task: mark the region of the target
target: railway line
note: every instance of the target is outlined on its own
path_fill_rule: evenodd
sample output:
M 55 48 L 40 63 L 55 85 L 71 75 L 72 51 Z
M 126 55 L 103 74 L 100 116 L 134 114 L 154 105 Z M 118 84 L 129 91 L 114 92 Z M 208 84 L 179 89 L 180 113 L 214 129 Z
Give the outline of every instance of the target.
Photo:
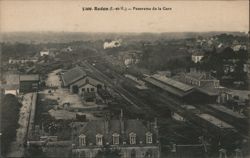
M 84 65 L 90 68 L 95 71 L 96 74 L 97 72 L 97 77 L 100 77 L 105 80 L 108 81 L 108 85 L 116 90 L 120 94 L 122 94 L 122 96 L 127 98 L 126 100 L 133 102 L 134 109 L 146 111 L 144 113 L 149 114 L 155 116 L 159 115 L 159 110 L 157 114 L 157 109 L 163 109 L 166 110 L 168 109 L 178 114 L 187 119 L 189 124 L 193 125 L 202 129 L 207 128 L 203 126 L 203 124 L 198 120 L 202 119 L 193 113 L 185 109 L 181 108 L 181 105 L 185 104 L 185 102 L 177 99 L 173 97 L 166 92 L 162 91 L 155 87 L 151 87 L 147 90 L 148 92 L 146 93 L 153 94 L 149 97 L 151 98 L 155 98 L 153 100 L 155 101 L 153 105 L 148 104 L 148 101 L 144 99 L 146 98 L 141 98 L 136 94 L 136 90 L 128 86 L 127 85 L 124 89 L 119 83 L 114 84 L 114 81 L 108 77 L 102 72 L 95 67 L 87 63 L 84 63 Z M 218 117 L 218 113 L 219 112 L 214 109 L 206 108 L 202 108 L 202 105 L 195 105 L 195 107 L 199 108 L 202 113 L 207 113 L 213 116 L 215 116 L 222 120 L 233 127 L 233 128 L 228 131 L 235 133 L 240 133 L 244 138 L 248 138 L 248 136 L 242 131 L 245 127 L 234 122 L 224 118 L 220 117 Z M 128 79 L 125 77 L 113 71 L 112 70 L 112 75 L 119 81 L 123 81 Z M 218 131 L 214 130 L 214 128 L 210 128 L 208 132 L 209 133 L 217 133 Z M 163 110 L 160 112 L 162 113 L 164 111 Z

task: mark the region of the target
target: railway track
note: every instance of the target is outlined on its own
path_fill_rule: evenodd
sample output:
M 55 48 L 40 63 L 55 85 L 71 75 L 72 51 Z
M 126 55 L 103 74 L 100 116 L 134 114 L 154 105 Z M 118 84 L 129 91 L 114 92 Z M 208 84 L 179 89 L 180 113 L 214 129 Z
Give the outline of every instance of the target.
M 127 101 L 131 102 L 134 104 L 130 104 L 136 109 L 145 111 L 146 114 L 157 116 L 157 109 L 164 109 L 168 108 L 168 109 L 177 113 L 187 119 L 189 124 L 195 126 L 193 127 L 198 127 L 197 130 L 204 129 L 204 128 L 201 123 L 202 122 L 196 121 L 200 119 L 200 118 L 193 113 L 192 113 L 185 109 L 181 108 L 181 104 L 182 105 L 186 103 L 170 96 L 165 92 L 161 92 L 158 90 L 152 87 L 148 89 L 148 93 L 153 94 L 153 96 L 156 96 L 154 100 L 158 102 L 153 105 L 146 104 L 144 99 L 139 97 L 135 92 L 127 87 L 123 88 L 119 83 L 114 83 L 114 81 L 108 77 L 102 72 L 97 68 L 93 66 L 88 63 L 84 63 L 84 65 L 93 70 L 98 75 L 95 77 L 100 77 L 106 81 L 110 87 L 111 87 L 124 97 Z M 117 79 L 121 81 L 127 80 L 127 78 L 113 71 L 112 70 L 112 75 Z M 237 129 L 232 129 L 231 133 L 232 132 L 240 132 L 240 133 L 244 138 L 248 138 L 248 136 L 242 133 L 242 130 L 238 128 L 244 128 L 242 127 L 232 125 Z M 215 110 L 209 109 L 201 109 L 201 112 L 206 112 L 212 115 L 214 115 L 217 111 Z M 233 123 L 223 119 L 222 120 L 229 124 Z M 216 133 L 216 130 L 211 130 L 207 132 Z

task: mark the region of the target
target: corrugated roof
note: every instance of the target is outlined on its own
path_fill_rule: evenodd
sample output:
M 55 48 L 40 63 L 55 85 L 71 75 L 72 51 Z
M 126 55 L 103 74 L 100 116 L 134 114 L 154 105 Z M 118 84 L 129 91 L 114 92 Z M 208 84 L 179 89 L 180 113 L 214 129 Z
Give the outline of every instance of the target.
M 20 75 L 20 81 L 39 81 L 39 75 L 37 74 L 31 74 L 27 75 Z
M 160 81 L 165 83 L 166 84 L 170 85 L 183 91 L 188 91 L 192 89 L 193 87 L 188 85 L 172 79 L 167 77 L 156 74 L 152 75 L 152 77 L 153 78 Z
M 84 77 L 85 75 L 86 77 L 86 72 L 84 71 L 82 67 L 77 66 L 67 71 L 62 75 L 62 79 L 64 86 L 67 86 L 72 83 Z

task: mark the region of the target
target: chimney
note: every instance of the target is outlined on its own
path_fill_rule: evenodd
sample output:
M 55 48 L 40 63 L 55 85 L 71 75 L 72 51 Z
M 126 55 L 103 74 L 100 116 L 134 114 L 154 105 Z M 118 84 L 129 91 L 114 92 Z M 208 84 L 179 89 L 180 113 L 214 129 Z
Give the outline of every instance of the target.
M 104 126 L 106 135 L 107 134 L 109 133 L 109 119 L 106 113 L 105 117 Z
M 157 118 L 154 119 L 153 128 L 154 133 L 155 131 L 156 136 L 156 140 L 158 140 L 158 134 L 159 136 L 158 132 L 159 133 L 158 131 Z
M 157 118 L 154 118 L 154 129 L 158 128 L 157 125 Z
M 151 131 L 151 125 L 149 121 L 147 121 L 147 129 Z
M 120 124 L 121 130 L 121 134 L 124 134 L 125 132 L 124 125 L 123 114 L 123 110 L 121 108 L 120 117 Z

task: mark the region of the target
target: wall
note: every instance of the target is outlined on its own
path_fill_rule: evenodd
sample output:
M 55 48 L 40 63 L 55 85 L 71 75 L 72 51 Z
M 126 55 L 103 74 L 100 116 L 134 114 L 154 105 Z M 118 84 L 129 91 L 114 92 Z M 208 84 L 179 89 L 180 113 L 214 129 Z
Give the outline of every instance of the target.
M 25 92 L 23 93 L 28 92 L 33 92 L 38 90 L 39 86 L 39 85 L 38 81 L 20 81 L 20 92 Z
M 85 85 L 81 87 L 79 87 L 79 91 L 78 94 L 81 95 L 85 93 L 83 92 L 88 92 L 88 88 L 89 90 L 89 92 L 97 92 L 97 88 L 95 86 L 88 84 Z M 95 91 L 91 91 L 91 88 L 95 89 L 93 90 Z M 82 91 L 83 87 L 85 90 L 86 91 Z
M 158 145 L 145 146 L 141 145 L 143 146 L 114 146 L 113 149 L 115 149 L 120 150 L 121 154 L 121 158 L 131 158 L 131 154 L 134 149 L 136 157 L 137 158 L 142 158 L 146 157 L 147 152 L 152 154 L 152 156 L 147 158 L 159 158 L 160 156 L 160 150 Z M 103 148 L 99 147 L 85 147 L 87 148 L 77 149 L 73 149 L 73 158 L 79 158 L 84 156 L 87 158 L 94 158 L 98 152 Z

